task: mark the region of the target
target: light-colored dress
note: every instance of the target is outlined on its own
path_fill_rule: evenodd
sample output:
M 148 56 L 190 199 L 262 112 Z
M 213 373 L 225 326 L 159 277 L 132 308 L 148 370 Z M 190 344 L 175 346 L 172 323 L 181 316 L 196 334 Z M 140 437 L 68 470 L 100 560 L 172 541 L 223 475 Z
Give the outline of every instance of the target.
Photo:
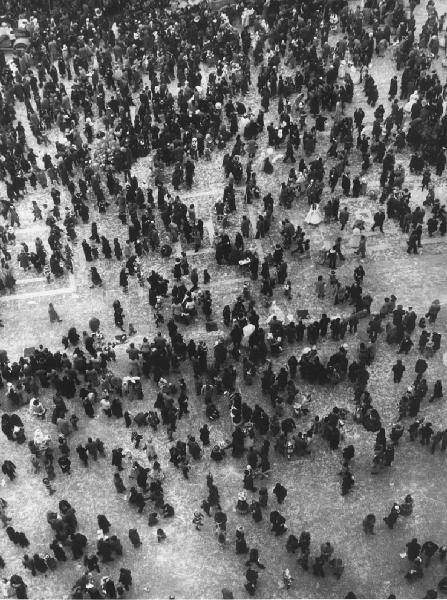
M 416 91 L 411 94 L 411 95 L 408 102 L 404 105 L 404 108 L 405 112 L 410 113 L 411 113 L 411 111 L 413 104 L 415 104 L 419 97 L 419 95 L 417 91 Z
M 360 71 L 353 65 L 351 65 L 350 70 L 350 74 L 353 84 L 355 85 L 360 83 Z
M 319 207 L 318 205 L 314 204 L 313 204 L 310 209 L 305 219 L 305 222 L 312 225 L 318 225 L 322 222 L 323 218 L 320 212 Z
M 349 247 L 357 249 L 360 241 L 361 233 L 360 229 L 359 229 L 355 227 L 352 231 L 351 237 L 349 243 Z

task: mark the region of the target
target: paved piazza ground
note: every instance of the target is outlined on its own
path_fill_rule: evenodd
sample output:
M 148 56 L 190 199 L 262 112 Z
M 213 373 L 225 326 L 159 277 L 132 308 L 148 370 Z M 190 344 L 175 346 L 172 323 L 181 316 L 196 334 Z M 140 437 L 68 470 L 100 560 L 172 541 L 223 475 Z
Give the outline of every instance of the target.
M 317 579 L 296 565 L 296 558 L 285 551 L 286 536 L 275 538 L 269 531 L 267 511 L 259 524 L 234 512 L 237 494 L 242 488 L 243 460 L 228 459 L 220 464 L 210 461 L 208 449 L 203 460 L 192 466 L 189 483 L 168 463 L 170 443 L 162 426 L 153 439 L 166 474 L 165 497 L 175 507 L 176 517 L 162 524 L 169 539 L 158 545 L 154 528 L 148 528 L 146 515 L 139 515 L 115 492 L 110 457 L 112 446 L 131 448 L 130 433 L 123 423 L 100 415 L 86 423 L 78 400 L 69 401 L 69 406 L 81 417 L 79 430 L 71 436 L 73 470 L 70 478 L 62 475 L 57 467 L 56 495 L 49 497 L 38 476 L 33 474 L 26 445 L 16 446 L 0 436 L 0 459 L 10 458 L 17 466 L 18 477 L 14 482 L 4 481 L 0 493 L 8 502 L 14 526 L 28 535 L 31 553 L 47 551 L 51 533 L 44 515 L 66 497 L 76 509 L 81 531 L 89 537 L 89 550 L 94 552 L 97 514 L 105 513 L 124 545 L 123 558 L 101 567 L 101 575 L 110 574 L 116 579 L 121 565 L 132 569 L 134 584 L 128 597 L 217 597 L 225 585 L 238 597 L 247 597 L 243 586 L 246 558 L 234 554 L 235 528 L 243 524 L 249 546 L 259 548 L 264 565 L 256 595 L 260 597 L 344 597 L 351 589 L 360 597 L 421 597 L 443 577 L 446 568 L 436 559 L 418 584 L 408 584 L 404 578 L 409 562 L 400 556 L 411 537 L 447 544 L 445 500 L 447 481 L 444 453 L 430 454 L 422 445 L 410 443 L 405 432 L 392 467 L 375 476 L 370 475 L 375 436 L 347 418 L 345 445 L 354 443 L 356 451 L 353 467 L 355 487 L 347 497 L 340 496 L 339 470 L 340 454 L 331 452 L 323 440 L 314 441 L 311 458 L 286 461 L 271 450 L 272 474 L 267 483 L 270 490 L 278 480 L 288 487 L 288 496 L 281 510 L 287 520 L 288 532 L 298 535 L 303 528 L 312 532 L 312 557 L 318 552 L 320 543 L 330 539 L 346 567 L 341 579 Z M 0 315 L 6 325 L 0 332 L 0 348 L 6 348 L 11 359 L 17 359 L 26 348 L 42 344 L 56 350 L 70 325 L 85 331 L 92 315 L 99 317 L 106 339 L 115 339 L 112 302 L 119 297 L 125 310 L 127 324 L 130 320 L 138 331 L 133 341 L 157 334 L 147 296 L 148 292 L 131 279 L 127 296 L 119 287 L 119 262 L 102 258 L 96 264 L 105 284 L 103 289 L 91 289 L 80 241 L 89 237 L 90 226 L 79 225 L 74 251 L 74 276 L 50 284 L 30 270 L 25 274 L 13 260 L 17 283 L 16 293 L 0 298 Z M 385 221 L 384 234 L 368 232 L 365 289 L 374 297 L 373 311 L 380 306 L 385 296 L 393 292 L 404 307 L 412 306 L 420 316 L 437 297 L 443 306 L 435 329 L 447 336 L 446 238 L 423 239 L 423 252 L 417 257 L 406 254 L 406 238 L 394 223 Z M 246 277 L 234 267 L 216 265 L 210 240 L 217 225 L 213 208 L 224 187 L 221 152 L 215 152 L 211 162 L 198 162 L 193 190 L 182 189 L 179 196 L 193 200 L 200 218 L 204 219 L 208 236 L 200 253 L 188 252 L 190 265 L 210 270 L 214 313 L 221 331 L 205 333 L 203 318 L 184 330 L 185 338 L 205 339 L 210 347 L 224 328 L 221 319 L 223 305 L 234 301 Z M 328 275 L 327 267 L 316 266 L 315 257 L 324 240 L 334 240 L 339 233 L 335 223 L 310 230 L 312 259 L 298 262 L 287 256 L 294 297 L 289 303 L 278 289 L 274 300 L 287 313 L 306 307 L 312 315 L 335 314 L 328 300 L 317 300 L 313 288 L 318 274 Z M 391 370 L 396 350 L 379 338 L 377 358 L 371 365 L 369 390 L 387 429 L 397 420 L 399 398 L 414 377 L 415 349 L 404 360 L 407 370 L 401 384 L 393 384 Z M 23 552 L 1 535 L 0 552 L 6 562 L 5 577 L 19 572 L 28 584 L 30 597 L 66 596 L 82 569 L 71 560 L 46 576 L 34 577 L 20 565 Z M 206 494 L 205 475 L 211 470 L 222 497 L 222 507 L 229 515 L 229 542 L 224 549 L 217 544 L 213 520 L 206 517 L 203 531 L 196 531 L 190 520 Z M 313 387 L 298 379 L 300 390 L 314 393 L 313 413 L 298 424 L 305 430 L 314 414 L 323 414 L 335 405 L 353 410 L 352 389 L 347 385 Z M 36 235 L 46 240 L 49 230 L 41 223 L 32 223 L 31 199 L 42 205 L 48 196 L 40 191 L 29 193 L 18 209 L 22 227 L 16 228 L 17 244 L 14 253 L 22 240 L 32 246 Z M 262 195 L 271 190 L 277 200 L 280 183 L 286 179 L 290 165 L 282 163 L 283 148 L 274 153 L 275 174 L 268 176 L 259 171 L 267 147 L 265 136 L 261 136 L 255 164 Z M 196 433 L 206 419 L 201 404 L 195 400 L 192 372 L 182 366 L 189 389 L 191 415 L 180 421 L 175 439 L 185 439 L 188 432 Z M 294 224 L 302 224 L 308 207 L 305 201 L 288 211 L 276 208 L 270 237 L 254 242 L 263 254 L 279 239 L 280 220 L 287 216 Z M 86 469 L 81 466 L 73 449 L 90 436 L 99 437 L 106 442 L 108 456 Z M 98 215 L 90 205 L 90 220 L 98 221 L 100 234 L 125 241 L 127 229 L 118 220 L 116 206 L 110 206 L 106 215 Z M 394 66 L 389 49 L 384 58 L 374 57 L 371 71 L 379 86 L 380 100 L 389 111 L 387 93 Z M 408 492 L 416 499 L 413 517 L 400 519 L 392 532 L 381 522 L 394 501 L 401 501 Z M 377 206 L 366 196 L 340 201 L 348 206 L 352 217 L 361 213 L 369 224 Z M 423 403 L 420 413 L 439 429 L 447 427 L 444 403 Z M 223 417 L 211 427 L 212 444 L 232 435 L 228 411 L 221 400 Z M 406 184 L 412 192 L 412 205 L 422 204 L 421 179 L 409 174 L 407 151 L 400 157 L 406 169 Z M 151 254 L 143 260 L 147 274 L 152 267 L 170 278 L 173 260 Z M 252 406 L 256 401 L 269 410 L 269 401 L 261 395 L 259 377 L 250 388 L 242 385 L 243 398 Z M 428 379 L 430 390 L 438 377 L 446 384 L 442 358 L 443 348 L 429 363 Z M 144 399 L 127 407 L 133 412 L 152 407 L 156 396 L 152 381 L 144 381 Z M 366 112 L 366 124 L 372 124 L 372 110 L 366 103 L 361 84 L 355 86 L 354 103 L 346 108 L 349 115 L 360 104 Z M 350 282 L 356 261 L 352 249 L 346 248 L 347 260 L 337 273 L 341 281 Z M 377 535 L 364 536 L 361 523 L 368 512 L 378 515 Z M 237 192 L 238 214 L 232 217 L 230 229 L 233 238 L 242 214 L 246 213 L 241 185 Z M 116 371 L 123 376 L 129 369 L 124 345 L 117 347 Z M 128 527 L 137 527 L 143 542 L 141 549 L 133 550 L 127 536 Z M 329 137 L 330 120 L 324 133 L 318 133 L 317 151 L 325 158 Z M 148 158 L 140 159 L 133 169 L 140 181 L 148 178 Z M 375 164 L 368 174 L 368 190 L 378 190 L 380 172 Z M 284 589 L 281 573 L 288 566 L 295 579 L 289 592 Z M 63 322 L 49 325 L 47 303 L 53 303 Z M 446 179 L 435 177 L 437 196 L 446 202 Z M 256 110 L 259 97 L 253 85 L 244 102 Z M 25 408 L 20 412 L 30 436 L 36 425 Z M 419 30 L 426 17 L 424 1 L 415 10 Z M 356 354 L 359 338 L 347 335 L 350 358 Z M 248 212 L 254 223 L 262 203 L 256 200 Z M 254 293 L 262 321 L 267 315 L 256 288 Z M 322 356 L 328 356 L 338 344 L 326 341 Z M 55 437 L 54 425 L 45 420 L 41 428 Z M 435 63 L 444 84 L 447 72 L 439 60 Z M 352 176 L 361 170 L 356 157 L 350 167 Z M 283 364 L 290 354 L 289 348 L 274 364 Z M 276 501 L 270 496 L 268 511 L 276 508 Z M 46 148 L 36 145 L 35 152 L 41 157 Z M 68 202 L 67 193 L 60 187 L 63 204 Z M 4 389 L 0 391 L 1 407 L 5 408 Z M 132 454 L 144 461 L 143 452 L 134 450 Z M 361 323 L 358 337 L 364 337 L 365 323 Z M 323 204 L 331 193 L 325 186 Z M 337 313 L 346 314 L 350 307 L 344 306 Z M 53 131 L 49 139 L 54 142 L 59 134 Z M 27 124 L 26 115 L 19 110 L 19 117 Z M 327 173 L 333 162 L 325 159 Z M 42 400 L 50 406 L 51 396 Z M 170 315 L 166 299 L 165 316 Z

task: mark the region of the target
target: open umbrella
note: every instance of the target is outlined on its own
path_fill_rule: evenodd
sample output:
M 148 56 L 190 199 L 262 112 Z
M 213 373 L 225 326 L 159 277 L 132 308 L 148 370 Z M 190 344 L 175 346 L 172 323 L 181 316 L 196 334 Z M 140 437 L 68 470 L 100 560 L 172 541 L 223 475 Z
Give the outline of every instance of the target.
M 284 321 L 285 317 L 285 315 L 282 309 L 277 305 L 275 301 L 274 301 L 271 306 L 269 311 L 270 313 L 269 317 L 267 319 L 267 323 L 268 323 L 272 320 L 273 316 L 276 316 L 277 320 Z
M 255 330 L 255 326 L 253 324 L 249 324 L 244 327 L 243 326 L 243 331 L 244 337 L 248 338 Z
M 244 347 L 248 347 L 249 340 L 250 336 L 255 330 L 255 326 L 252 324 L 248 324 L 243 328 L 243 332 L 244 336 L 241 342 L 243 346 Z
M 97 332 L 99 329 L 100 325 L 100 321 L 98 318 L 94 317 L 92 317 L 89 321 L 89 326 L 91 331 L 93 332 Z

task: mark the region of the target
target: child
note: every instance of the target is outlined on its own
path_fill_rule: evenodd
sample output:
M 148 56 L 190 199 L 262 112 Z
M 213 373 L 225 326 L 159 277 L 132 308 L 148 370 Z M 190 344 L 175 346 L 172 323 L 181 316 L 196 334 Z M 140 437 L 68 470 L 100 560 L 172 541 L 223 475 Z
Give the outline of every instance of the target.
M 3 525 L 3 527 L 6 527 L 8 522 L 9 522 L 13 519 L 12 518 L 7 516 L 6 512 L 7 503 L 4 499 L 0 498 L 0 519 Z
M 188 460 L 185 456 L 180 465 L 182 470 L 183 477 L 186 479 L 189 479 L 189 472 L 191 468 Z
M 195 510 L 194 515 L 192 522 L 195 526 L 196 530 L 200 531 L 203 525 L 203 514 L 198 511 L 196 511 Z
M 94 260 L 100 259 L 99 258 L 99 253 L 98 249 L 96 245 L 92 243 L 91 246 L 91 252 L 93 259 Z
M 349 332 L 352 333 L 356 333 L 357 331 L 359 320 L 358 315 L 357 317 L 356 311 L 353 311 L 348 320 L 349 328 Z
M 225 532 L 221 531 L 218 534 L 217 538 L 219 543 L 221 546 L 225 546 L 227 540 Z
M 201 396 L 201 392 L 203 385 L 203 379 L 197 374 L 194 375 L 195 383 L 195 387 L 196 395 L 200 397 Z
M 43 270 L 44 275 L 46 278 L 47 283 L 51 283 L 51 272 L 50 268 L 48 264 L 45 264 Z
M 323 276 L 319 275 L 317 281 L 315 284 L 315 290 L 318 298 L 324 298 L 325 294 L 325 283 L 323 280 Z
M 32 455 L 31 458 L 31 463 L 33 467 L 33 471 L 35 474 L 39 472 L 41 468 L 41 466 L 38 457 L 34 455 Z
M 284 286 L 284 294 L 287 299 L 290 300 L 292 299 L 291 288 L 291 284 L 290 280 L 287 280 Z
M 77 431 L 78 429 L 77 422 L 78 424 L 79 418 L 74 414 L 73 413 L 70 417 L 70 422 L 73 428 L 73 430 Z
M 38 220 L 42 220 L 42 212 L 36 201 L 32 201 L 32 205 L 33 205 L 32 211 L 34 216 L 34 222 Z
M 159 523 L 157 522 L 159 521 L 158 514 L 155 512 L 151 512 L 148 517 L 148 525 L 150 526 L 154 526 Z
M 128 535 L 131 542 L 134 548 L 137 548 L 141 546 L 141 542 L 139 534 L 137 530 L 135 529 L 129 529 Z
M 56 490 L 52 488 L 51 484 L 48 478 L 43 478 L 43 482 L 50 496 L 54 494 Z
M 157 542 L 160 542 L 166 539 L 167 536 L 163 530 L 164 529 L 158 528 L 157 531 Z

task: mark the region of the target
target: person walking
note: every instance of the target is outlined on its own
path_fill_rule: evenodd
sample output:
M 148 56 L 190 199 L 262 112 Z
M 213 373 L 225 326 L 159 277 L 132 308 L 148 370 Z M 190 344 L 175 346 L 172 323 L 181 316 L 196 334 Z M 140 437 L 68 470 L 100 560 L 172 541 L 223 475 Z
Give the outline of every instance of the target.
M 50 321 L 50 323 L 58 322 L 62 322 L 52 303 L 49 303 L 48 310 L 49 317 Z
M 383 224 L 385 220 L 385 212 L 381 209 L 375 213 L 373 219 L 374 219 L 374 223 L 371 229 L 371 231 L 375 231 L 375 228 L 378 227 L 381 233 L 384 233 L 383 228 Z
M 339 214 L 339 221 L 341 225 L 341 230 L 344 230 L 348 222 L 350 215 L 349 210 L 348 212 L 348 207 L 344 207 L 344 208 Z
M 355 252 L 356 255 L 360 255 L 363 260 L 366 256 L 366 237 L 363 235 L 361 235 L 359 242 L 358 248 Z

